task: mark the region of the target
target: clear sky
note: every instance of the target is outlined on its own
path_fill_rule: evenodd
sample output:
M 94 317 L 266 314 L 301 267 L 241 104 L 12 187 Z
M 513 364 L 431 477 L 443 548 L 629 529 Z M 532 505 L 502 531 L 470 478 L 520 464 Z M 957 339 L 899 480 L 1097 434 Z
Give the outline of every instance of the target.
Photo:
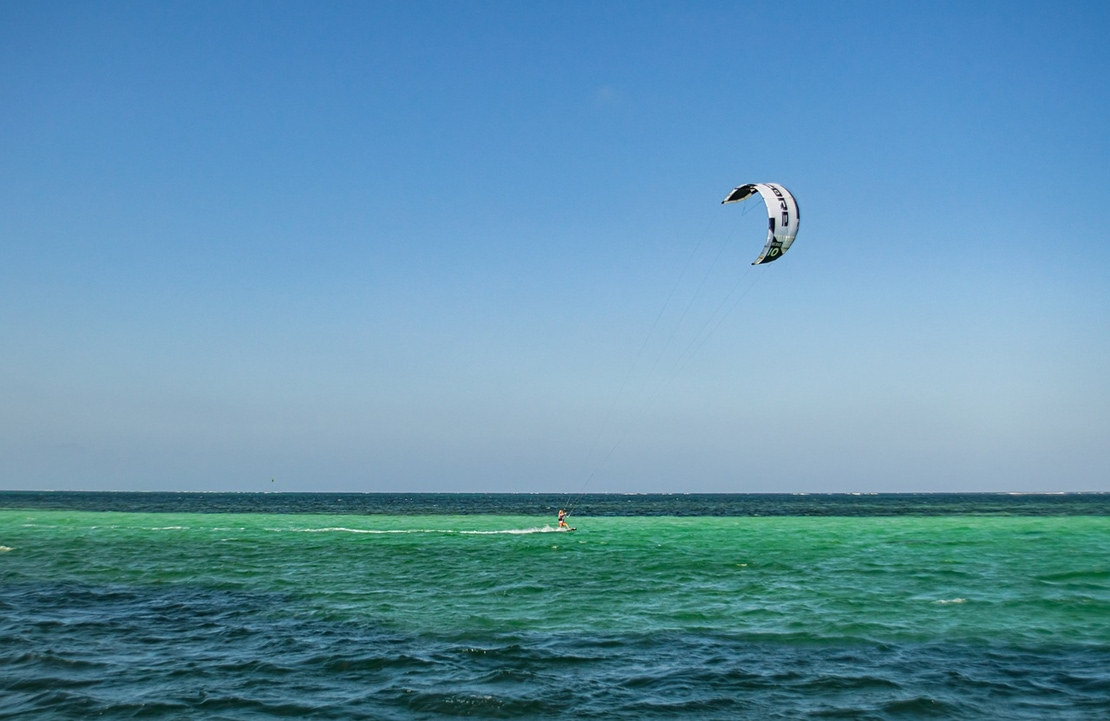
M 1110 4 L 1097 2 L 393 2 L 11 2 L 0 3 L 0 489 L 641 492 L 1110 490 Z M 752 268 L 765 236 L 765 212 L 719 202 L 734 185 L 778 181 L 796 193 L 803 212 L 799 239 L 780 262 Z

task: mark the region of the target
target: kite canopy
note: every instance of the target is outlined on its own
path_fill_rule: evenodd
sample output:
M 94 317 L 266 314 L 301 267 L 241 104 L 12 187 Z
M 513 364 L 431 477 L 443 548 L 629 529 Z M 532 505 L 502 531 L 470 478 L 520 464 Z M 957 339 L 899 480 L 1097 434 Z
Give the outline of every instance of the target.
M 768 263 L 776 260 L 789 249 L 797 234 L 800 221 L 800 212 L 794 196 L 783 186 L 775 183 L 744 184 L 732 190 L 721 203 L 725 204 L 741 202 L 758 192 L 762 197 L 768 210 L 768 234 L 765 247 L 753 265 Z

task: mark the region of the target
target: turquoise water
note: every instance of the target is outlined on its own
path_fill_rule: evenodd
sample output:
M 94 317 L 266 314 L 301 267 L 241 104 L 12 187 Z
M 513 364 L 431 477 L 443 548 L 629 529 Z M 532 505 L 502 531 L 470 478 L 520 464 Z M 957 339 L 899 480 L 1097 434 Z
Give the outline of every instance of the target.
M 236 718 L 387 718 L 583 716 L 597 718 L 1093 718 L 1110 716 L 1110 517 L 1101 515 L 781 516 L 575 516 L 576 533 L 554 532 L 550 515 L 448 514 L 143 513 L 9 508 L 0 514 L 0 716 Z

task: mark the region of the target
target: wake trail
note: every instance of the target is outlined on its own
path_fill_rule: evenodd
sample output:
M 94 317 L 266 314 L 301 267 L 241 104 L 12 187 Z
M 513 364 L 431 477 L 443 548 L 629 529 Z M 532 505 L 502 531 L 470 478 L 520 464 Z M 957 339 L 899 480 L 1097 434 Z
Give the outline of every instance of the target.
M 487 530 L 465 529 L 424 528 L 414 529 L 364 529 L 341 527 L 303 528 L 269 528 L 268 531 L 277 532 L 308 533 L 345 533 L 369 535 L 395 535 L 418 534 L 459 535 L 529 535 L 539 533 L 562 533 L 567 531 L 548 525 L 544 526 L 518 529 L 501 529 Z

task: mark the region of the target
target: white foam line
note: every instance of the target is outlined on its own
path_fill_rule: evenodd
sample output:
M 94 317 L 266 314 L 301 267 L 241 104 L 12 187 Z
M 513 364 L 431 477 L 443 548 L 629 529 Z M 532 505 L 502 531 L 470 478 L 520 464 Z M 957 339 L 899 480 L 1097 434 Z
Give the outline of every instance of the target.
M 558 529 L 547 526 L 542 528 L 516 529 L 497 530 L 489 531 L 468 530 L 464 531 L 457 531 L 461 534 L 478 535 L 495 535 L 502 534 L 519 535 L 539 533 L 559 532 Z
M 304 533 L 321 533 L 334 532 L 381 535 L 388 534 L 412 534 L 416 533 L 433 534 L 488 535 L 522 535 L 538 533 L 561 532 L 557 529 L 549 526 L 539 528 L 491 530 L 428 529 L 356 529 L 344 527 L 304 528 L 270 528 L 266 530 L 277 532 L 286 531 Z
M 453 531 L 436 529 L 355 529 L 343 527 L 328 527 L 324 528 L 271 528 L 266 530 L 278 532 L 289 531 L 289 532 L 308 533 L 342 532 L 360 534 L 400 534 L 423 533 L 450 533 Z

